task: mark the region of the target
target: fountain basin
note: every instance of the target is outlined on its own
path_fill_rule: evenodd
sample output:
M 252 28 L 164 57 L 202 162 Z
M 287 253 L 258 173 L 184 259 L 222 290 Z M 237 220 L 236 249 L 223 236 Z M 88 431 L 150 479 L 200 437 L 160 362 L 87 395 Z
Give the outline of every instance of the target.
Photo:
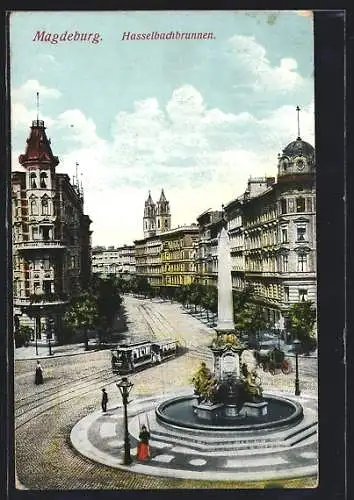
M 211 422 L 200 421 L 194 412 L 194 408 L 197 403 L 195 396 L 182 396 L 170 399 L 165 401 L 158 406 L 155 411 L 157 420 L 165 424 L 181 428 L 220 431 L 248 431 L 266 429 L 274 429 L 293 425 L 303 419 L 303 411 L 302 407 L 299 403 L 283 397 L 271 395 L 264 395 L 264 400 L 267 404 L 267 414 L 258 416 L 245 415 L 242 419 L 234 420 L 219 418 L 215 421 Z

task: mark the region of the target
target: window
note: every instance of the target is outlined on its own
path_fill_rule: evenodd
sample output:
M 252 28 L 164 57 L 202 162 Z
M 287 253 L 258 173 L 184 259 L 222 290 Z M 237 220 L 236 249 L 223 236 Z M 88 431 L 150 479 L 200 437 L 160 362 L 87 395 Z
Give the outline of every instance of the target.
M 305 212 L 305 198 L 301 197 L 300 197 L 296 199 L 296 212 Z
M 307 299 L 307 290 L 303 289 L 299 289 L 298 291 L 299 295 L 299 301 L 302 302 L 306 301 Z
M 35 226 L 33 227 L 32 228 L 32 238 L 33 240 L 37 240 L 39 236 L 38 229 L 38 228 L 39 227 Z
M 283 214 L 287 213 L 287 203 L 286 199 L 281 199 L 281 213 Z
M 44 260 L 44 269 L 45 271 L 49 271 L 50 269 L 50 261 L 49 257 L 45 257 Z
M 283 272 L 288 272 L 288 255 L 283 255 L 282 258 L 282 265 L 283 263 L 282 268 Z
M 160 228 L 160 219 L 158 219 L 158 228 Z
M 37 187 L 36 179 L 36 175 L 35 173 L 31 173 L 30 176 L 30 185 L 32 189 L 38 188 Z
M 39 282 L 34 282 L 34 294 L 38 295 L 42 293 L 42 290 Z
M 287 228 L 282 228 L 281 231 L 281 242 L 284 243 L 288 243 L 288 232 Z
M 289 288 L 288 286 L 284 286 L 284 300 L 285 302 L 289 302 Z
M 43 290 L 44 294 L 50 294 L 51 292 L 51 282 L 47 280 L 43 281 Z
M 168 226 L 168 220 L 165 220 L 164 223 L 165 228 L 169 227 Z
M 42 198 L 42 215 L 49 215 L 49 212 L 48 199 L 44 198 L 43 200 Z
M 307 270 L 307 255 L 301 254 L 299 255 L 298 256 L 298 271 L 301 272 L 306 272 Z
M 291 213 L 295 212 L 294 211 L 294 199 L 290 198 L 288 201 L 288 211 Z
M 43 240 L 49 240 L 50 238 L 50 228 L 47 226 L 43 226 L 41 227 L 42 235 Z
M 306 227 L 304 226 L 298 226 L 297 229 L 297 241 L 304 241 L 306 240 L 305 236 L 306 232 Z
M 34 215 L 38 215 L 38 208 L 36 200 L 33 199 L 31 202 L 31 214 Z
M 307 210 L 308 212 L 312 212 L 312 200 L 311 198 L 307 198 Z
M 47 186 L 47 173 L 45 172 L 41 172 L 40 175 L 40 188 L 46 188 Z

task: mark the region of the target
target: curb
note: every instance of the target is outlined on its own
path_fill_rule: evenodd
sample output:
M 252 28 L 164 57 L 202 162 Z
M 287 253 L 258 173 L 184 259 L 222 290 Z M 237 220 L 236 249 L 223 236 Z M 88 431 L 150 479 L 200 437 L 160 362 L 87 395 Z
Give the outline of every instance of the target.
M 101 411 L 95 411 L 78 421 L 71 430 L 69 439 L 72 447 L 81 455 L 87 458 L 94 463 L 98 463 L 110 467 L 141 475 L 176 478 L 194 480 L 210 480 L 212 475 L 212 481 L 222 481 L 226 480 L 245 481 L 271 480 L 275 481 L 279 479 L 292 479 L 296 477 L 306 477 L 313 476 L 318 474 L 318 464 L 299 465 L 295 463 L 279 468 L 264 470 L 241 470 L 237 472 L 225 470 L 214 470 L 200 471 L 178 467 L 176 468 L 166 468 L 149 464 L 143 464 L 134 461 L 130 466 L 125 466 L 122 462 L 122 456 L 113 456 L 102 450 L 97 449 L 88 439 L 88 430 L 91 424 L 101 415 Z M 136 408 L 130 408 L 136 416 L 147 411 L 143 405 L 145 397 L 140 399 Z M 309 394 L 308 399 L 315 399 L 317 398 Z M 114 412 L 117 408 L 111 409 Z M 138 410 L 139 402 L 141 406 Z
M 53 353 L 51 356 L 47 354 L 42 356 L 39 353 L 38 356 L 32 357 L 18 357 L 14 356 L 14 361 L 24 361 L 28 360 L 31 361 L 39 359 L 50 359 L 62 357 L 79 355 L 86 354 L 94 353 L 102 350 L 98 349 L 93 349 L 87 351 L 83 350 L 82 352 L 74 352 L 63 354 L 57 354 Z

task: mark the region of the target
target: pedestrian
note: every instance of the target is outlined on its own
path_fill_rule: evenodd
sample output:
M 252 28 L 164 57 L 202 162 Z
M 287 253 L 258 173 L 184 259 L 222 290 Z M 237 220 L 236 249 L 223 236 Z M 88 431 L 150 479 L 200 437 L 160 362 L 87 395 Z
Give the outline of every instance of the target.
M 147 429 L 145 425 L 141 426 L 141 431 L 139 435 L 139 441 L 137 449 L 137 459 L 141 461 L 146 460 L 150 458 L 150 447 L 149 445 L 150 433 Z
M 35 374 L 35 383 L 36 385 L 43 384 L 43 369 L 41 365 L 39 360 L 37 360 L 37 364 Z
M 102 411 L 104 412 L 108 411 L 107 410 L 108 395 L 105 389 L 104 387 L 102 390 L 102 399 L 101 403 Z

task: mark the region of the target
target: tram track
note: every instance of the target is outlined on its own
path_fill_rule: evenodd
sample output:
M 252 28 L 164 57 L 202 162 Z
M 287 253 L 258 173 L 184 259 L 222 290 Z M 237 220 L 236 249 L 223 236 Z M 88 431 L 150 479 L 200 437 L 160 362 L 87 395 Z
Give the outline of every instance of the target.
M 15 429 L 17 430 L 31 423 L 35 419 L 50 411 L 52 411 L 69 402 L 85 397 L 100 385 L 107 385 L 112 383 L 117 380 L 117 375 L 113 374 L 108 367 L 69 383 L 64 382 L 32 394 L 20 398 L 15 401 Z M 151 308 L 149 304 L 138 304 L 137 309 L 141 316 L 144 323 L 144 327 L 148 329 L 149 333 L 153 339 L 165 338 L 177 335 L 174 325 L 161 313 Z M 209 354 L 206 347 L 204 352 L 204 346 L 192 346 L 187 349 L 187 354 L 193 357 L 205 358 L 209 358 Z M 130 375 L 133 381 L 139 376 L 139 372 Z M 186 339 L 179 334 L 178 337 L 186 345 Z M 140 330 L 133 325 L 132 331 Z M 155 367 L 150 367 L 146 370 L 152 369 Z
M 35 396 L 36 401 L 43 399 L 52 392 L 58 393 L 56 391 L 60 390 L 61 387 L 68 387 L 68 382 L 64 382 L 59 384 L 49 387 L 45 389 L 31 394 L 17 399 L 15 400 L 16 410 L 28 404 L 27 401 L 31 402 Z M 78 383 L 82 384 L 82 381 L 97 376 L 98 374 L 109 373 L 110 369 L 103 369 L 99 370 L 94 374 L 87 375 L 83 377 L 79 377 L 77 380 L 70 382 L 71 386 Z
M 95 377 L 90 381 L 85 384 L 73 389 L 71 385 L 67 391 L 60 391 L 45 398 L 44 395 L 41 400 L 35 399 L 23 405 L 19 408 L 15 408 L 15 428 L 16 430 L 22 427 L 48 411 L 68 402 L 84 396 L 92 392 L 99 384 L 103 384 L 107 385 L 117 380 L 117 376 L 114 373 L 106 377 Z

